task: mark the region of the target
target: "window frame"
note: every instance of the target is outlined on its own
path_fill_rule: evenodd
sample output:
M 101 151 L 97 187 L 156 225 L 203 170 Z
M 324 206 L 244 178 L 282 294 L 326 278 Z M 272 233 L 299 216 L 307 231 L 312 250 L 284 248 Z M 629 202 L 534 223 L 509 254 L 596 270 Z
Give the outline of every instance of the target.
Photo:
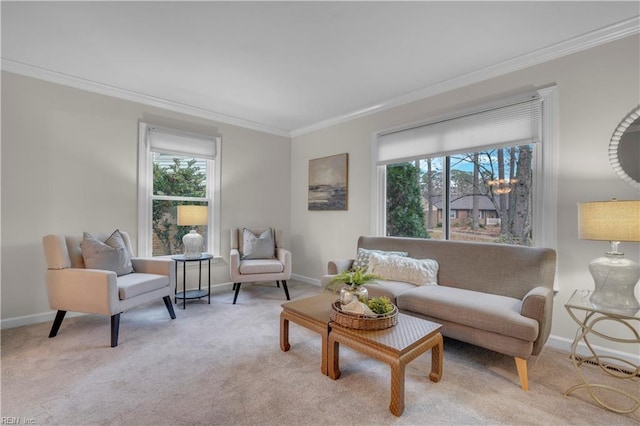
M 172 200 L 183 199 L 185 197 L 167 196 L 153 196 L 153 152 L 148 139 L 149 129 L 157 126 L 140 121 L 139 125 L 138 150 L 138 228 L 137 251 L 139 256 L 152 257 L 152 239 L 153 235 L 152 224 L 152 207 L 154 199 L 168 199 Z M 195 201 L 206 201 L 210 207 L 208 211 L 207 241 L 208 247 L 205 247 L 205 251 L 212 254 L 216 257 L 220 257 L 220 194 L 221 172 L 220 162 L 221 150 L 221 138 L 217 136 L 199 136 L 210 139 L 216 144 L 216 156 L 212 159 L 204 159 L 207 163 L 206 182 L 207 182 L 205 198 L 197 197 L 191 198 Z M 192 136 L 196 139 L 197 135 L 176 129 L 169 129 L 163 128 L 182 138 Z M 184 155 L 190 155 L 182 150 Z M 194 157 L 201 158 L 196 153 Z
M 533 189 L 532 197 L 534 209 L 533 224 L 533 246 L 540 247 L 557 248 L 557 179 L 558 137 L 558 87 L 554 85 L 535 91 L 542 101 L 541 112 L 541 130 L 539 146 L 534 150 L 533 159 L 534 164 Z M 370 231 L 372 235 L 382 236 L 386 235 L 386 164 L 378 164 L 378 138 L 384 134 L 418 126 L 422 123 L 410 123 L 412 124 L 390 129 L 385 129 L 372 133 L 371 165 L 372 177 L 371 212 Z M 449 118 L 482 111 L 494 106 L 508 103 L 510 98 L 487 105 L 483 105 L 448 114 Z M 423 124 L 437 121 L 443 117 L 432 117 L 422 122 Z M 449 199 L 443 195 L 443 204 L 449 206 Z M 444 239 L 449 239 L 448 226 L 445 230 Z M 442 153 L 441 157 L 448 158 L 448 154 Z M 480 148 L 470 147 L 469 152 Z M 443 219 L 449 215 L 447 206 L 447 213 L 443 215 Z M 442 168 L 448 170 L 449 164 Z

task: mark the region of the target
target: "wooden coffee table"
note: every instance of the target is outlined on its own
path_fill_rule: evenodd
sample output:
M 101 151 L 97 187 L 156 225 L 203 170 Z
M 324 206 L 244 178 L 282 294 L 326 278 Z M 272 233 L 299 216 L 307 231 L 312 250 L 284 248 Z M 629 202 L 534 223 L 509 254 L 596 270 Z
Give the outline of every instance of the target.
M 327 375 L 327 355 L 330 315 L 332 309 L 331 305 L 339 297 L 335 294 L 331 293 L 323 293 L 319 295 L 292 301 L 282 304 L 283 309 L 280 315 L 280 346 L 282 351 L 286 352 L 290 350 L 289 337 L 289 320 L 301 326 L 320 334 L 322 339 L 322 347 L 321 370 L 324 375 Z
M 432 353 L 431 371 L 429 377 L 434 382 L 439 382 L 442 376 L 443 358 L 443 338 L 439 331 L 442 325 L 404 314 L 398 314 L 398 320 L 395 326 L 382 330 L 367 331 L 347 328 L 333 322 L 329 323 L 330 331 L 328 338 L 328 374 L 330 378 L 336 380 L 340 377 L 339 360 L 339 342 L 364 354 L 389 364 L 391 368 L 391 393 L 390 410 L 395 416 L 400 416 L 404 410 L 404 396 L 405 366 L 420 355 L 431 349 Z

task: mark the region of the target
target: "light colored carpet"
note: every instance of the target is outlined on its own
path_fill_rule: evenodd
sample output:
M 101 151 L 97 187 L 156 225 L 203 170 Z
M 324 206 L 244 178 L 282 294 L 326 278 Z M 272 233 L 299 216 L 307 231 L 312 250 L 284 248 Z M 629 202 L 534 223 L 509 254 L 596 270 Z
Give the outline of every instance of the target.
M 109 319 L 104 317 L 86 316 L 65 319 L 57 337 L 49 339 L 50 322 L 1 331 L 2 419 L 17 417 L 24 424 L 31 419 L 36 424 L 84 425 L 359 425 L 477 424 L 554 425 L 563 424 L 624 425 L 640 423 L 639 413 L 621 415 L 602 409 L 593 402 L 584 389 L 567 398 L 561 393 L 578 380 L 567 354 L 548 348 L 529 364 L 530 392 L 520 390 L 513 358 L 445 338 L 443 379 L 438 384 L 429 381 L 430 353 L 422 355 L 406 367 L 405 413 L 397 418 L 389 412 L 390 367 L 342 346 L 340 350 L 342 377 L 334 381 L 320 373 L 320 339 L 318 335 L 292 323 L 290 327 L 291 350 L 284 354 L 279 347 L 279 316 L 285 293 L 270 283 L 243 286 L 237 305 L 232 305 L 232 291 L 228 289 L 214 295 L 210 306 L 204 300 L 189 303 L 186 310 L 176 307 L 177 320 L 170 320 L 162 301 L 135 309 L 121 316 L 119 347 L 109 348 Z M 290 282 L 290 292 L 293 300 L 318 293 L 321 289 L 306 284 Z M 638 384 L 626 380 L 628 391 L 638 392 Z M 594 378 L 603 378 L 594 366 L 587 371 Z

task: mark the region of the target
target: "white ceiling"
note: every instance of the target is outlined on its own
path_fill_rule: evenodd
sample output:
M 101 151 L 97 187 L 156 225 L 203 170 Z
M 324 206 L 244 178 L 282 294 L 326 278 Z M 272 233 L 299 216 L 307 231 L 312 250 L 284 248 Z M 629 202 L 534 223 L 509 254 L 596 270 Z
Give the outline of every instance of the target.
M 218 120 L 285 135 L 300 134 L 346 118 L 398 104 L 531 65 L 607 41 L 639 32 L 640 1 L 502 2 L 432 2 L 320 2 L 12 2 L 2 1 L 2 69 Z

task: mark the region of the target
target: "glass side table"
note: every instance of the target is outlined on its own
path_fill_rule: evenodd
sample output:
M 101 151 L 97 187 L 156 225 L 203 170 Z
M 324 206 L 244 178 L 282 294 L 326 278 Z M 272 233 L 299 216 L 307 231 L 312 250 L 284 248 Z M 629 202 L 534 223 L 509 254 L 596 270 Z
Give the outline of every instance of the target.
M 211 260 L 214 255 L 203 253 L 200 257 L 192 258 L 181 255 L 177 255 L 171 256 L 171 259 L 175 261 L 175 270 L 176 280 L 177 282 L 178 270 L 178 264 L 182 262 L 183 270 L 183 285 L 182 292 L 178 292 L 178 286 L 176 281 L 174 301 L 177 305 L 178 299 L 182 299 L 183 303 L 183 309 L 186 309 L 186 299 L 199 299 L 208 295 L 208 304 L 210 304 L 211 288 Z M 199 262 L 198 286 L 198 290 L 186 290 L 186 267 L 189 262 Z M 208 261 L 208 290 L 202 289 L 202 261 Z
M 571 387 L 562 395 L 567 396 L 579 389 L 587 389 L 592 398 L 600 405 L 609 410 L 619 413 L 632 413 L 640 407 L 640 393 L 633 395 L 623 390 L 607 385 L 589 383 L 583 374 L 580 367 L 586 362 L 597 365 L 603 372 L 617 379 L 639 382 L 640 365 L 636 365 L 627 360 L 612 356 L 598 355 L 588 340 L 589 335 L 597 336 L 610 341 L 635 345 L 640 349 L 640 335 L 639 331 L 640 319 L 640 310 L 629 311 L 598 307 L 590 301 L 591 290 L 576 290 L 565 305 L 570 316 L 580 327 L 577 331 L 571 349 L 571 360 L 582 382 Z M 625 408 L 614 407 L 604 401 L 594 392 L 598 389 L 605 389 L 625 397 L 617 399 L 622 403 L 628 400 L 630 405 Z M 607 322 L 613 322 L 622 324 L 622 329 L 627 337 L 612 336 L 607 334 L 598 327 Z M 591 354 L 584 356 L 577 353 L 578 345 L 582 340 Z M 584 314 L 584 318 L 580 319 L 581 314 Z M 626 330 L 630 332 L 627 336 Z

